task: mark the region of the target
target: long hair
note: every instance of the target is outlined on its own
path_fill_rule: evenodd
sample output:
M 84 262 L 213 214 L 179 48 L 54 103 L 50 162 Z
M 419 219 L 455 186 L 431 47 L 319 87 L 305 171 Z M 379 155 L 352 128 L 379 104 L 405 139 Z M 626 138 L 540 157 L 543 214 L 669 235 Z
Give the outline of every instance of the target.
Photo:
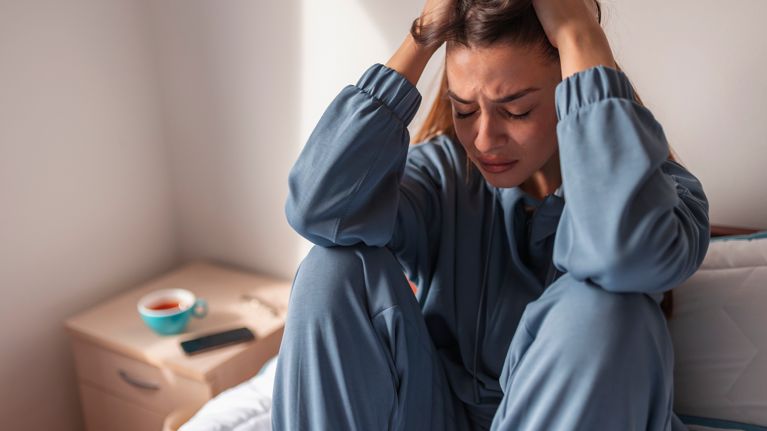
M 426 46 L 430 46 L 444 42 L 460 44 L 466 46 L 484 47 L 500 41 L 539 48 L 539 53 L 544 60 L 559 61 L 558 50 L 550 43 L 540 23 L 530 0 L 456 0 L 454 9 L 448 12 L 449 18 L 435 24 L 422 24 L 420 17 L 413 21 L 410 32 L 417 43 Z M 457 136 L 453 122 L 452 109 L 447 96 L 448 85 L 446 72 L 443 65 L 440 86 L 436 97 L 422 125 L 413 138 L 413 143 L 424 142 L 438 135 L 446 135 L 457 143 Z M 671 319 L 673 308 L 673 291 L 667 291 L 662 298 L 661 307 L 667 319 Z M 467 156 L 467 179 L 480 174 Z M 599 0 L 594 0 L 596 6 L 598 23 L 602 25 L 602 8 Z M 635 101 L 641 106 L 646 106 L 630 82 Z M 668 159 L 681 164 L 670 145 Z M 621 70 L 616 61 L 617 70 Z

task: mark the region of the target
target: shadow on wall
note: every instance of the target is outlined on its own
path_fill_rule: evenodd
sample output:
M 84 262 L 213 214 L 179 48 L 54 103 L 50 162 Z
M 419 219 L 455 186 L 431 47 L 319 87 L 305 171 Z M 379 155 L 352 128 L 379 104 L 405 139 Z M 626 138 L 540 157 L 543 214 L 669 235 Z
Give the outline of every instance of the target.
M 386 2 L 375 0 L 357 0 L 369 17 L 371 22 L 375 25 L 376 29 L 386 42 L 390 53 L 394 53 L 408 33 L 413 20 L 421 14 L 425 1 L 397 0 Z M 427 115 L 438 89 L 442 72 L 442 65 L 444 61 L 444 46 L 434 55 L 424 71 L 418 83 L 418 88 L 423 98 L 419 110 L 408 128 L 412 137 L 417 131 Z
M 293 251 L 296 245 L 285 239 L 296 238 L 284 218 L 283 207 L 287 194 L 287 175 L 294 158 L 294 148 L 299 146 L 300 105 L 301 38 L 300 1 L 262 2 L 237 0 L 225 2 L 205 1 L 166 1 L 153 3 L 157 24 L 163 85 L 174 183 L 174 193 L 178 207 L 180 248 L 183 260 L 207 257 L 285 278 L 294 274 Z
M 406 35 L 413 20 L 420 15 L 425 0 L 392 0 L 388 1 L 372 0 L 358 0 L 370 17 L 371 22 L 375 24 L 377 30 L 386 40 L 392 53 L 396 50 Z

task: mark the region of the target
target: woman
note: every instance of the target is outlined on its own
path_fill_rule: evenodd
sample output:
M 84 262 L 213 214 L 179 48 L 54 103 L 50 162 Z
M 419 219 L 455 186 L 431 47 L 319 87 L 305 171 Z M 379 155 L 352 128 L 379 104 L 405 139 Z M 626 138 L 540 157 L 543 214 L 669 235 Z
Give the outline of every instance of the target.
M 370 66 L 356 85 L 347 86 L 328 107 L 292 169 L 286 212 L 291 226 L 315 244 L 295 276 L 274 387 L 273 426 L 276 430 L 322 429 L 341 430 L 686 430 L 673 411 L 673 349 L 660 303 L 663 294 L 696 272 L 708 248 L 708 203 L 699 180 L 671 158 L 662 128 L 636 96 L 625 74 L 618 69 L 599 21 L 599 10 L 583 0 L 429 0 L 402 45 L 387 63 Z M 407 127 L 422 100 L 415 86 L 431 54 L 445 41 L 447 111 L 436 105 L 426 129 L 449 111 L 453 120 L 423 143 L 409 147 Z M 414 297 L 402 270 L 418 287 Z

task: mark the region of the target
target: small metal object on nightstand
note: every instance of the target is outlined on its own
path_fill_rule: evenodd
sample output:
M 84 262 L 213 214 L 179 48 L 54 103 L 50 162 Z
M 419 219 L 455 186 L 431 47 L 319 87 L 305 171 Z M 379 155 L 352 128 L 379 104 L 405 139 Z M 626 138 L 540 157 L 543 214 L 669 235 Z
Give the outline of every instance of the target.
M 268 304 L 257 297 L 248 293 L 241 295 L 241 300 L 245 302 L 249 305 L 257 309 L 261 309 L 267 311 L 272 317 L 279 318 L 280 314 L 278 310 L 274 307 Z

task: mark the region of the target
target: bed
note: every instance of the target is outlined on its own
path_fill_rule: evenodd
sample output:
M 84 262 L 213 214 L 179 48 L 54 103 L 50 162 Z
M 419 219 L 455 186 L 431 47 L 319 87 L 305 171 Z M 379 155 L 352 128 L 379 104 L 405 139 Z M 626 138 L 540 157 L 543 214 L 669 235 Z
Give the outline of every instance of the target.
M 732 430 L 767 431 L 767 231 L 712 225 L 712 239 L 704 262 L 695 274 L 674 290 L 674 312 L 668 323 L 675 349 L 675 411 L 692 431 Z M 270 430 L 271 395 L 277 358 L 271 358 L 255 377 L 219 394 L 199 409 L 181 409 L 166 419 L 166 431 L 257 431 Z

